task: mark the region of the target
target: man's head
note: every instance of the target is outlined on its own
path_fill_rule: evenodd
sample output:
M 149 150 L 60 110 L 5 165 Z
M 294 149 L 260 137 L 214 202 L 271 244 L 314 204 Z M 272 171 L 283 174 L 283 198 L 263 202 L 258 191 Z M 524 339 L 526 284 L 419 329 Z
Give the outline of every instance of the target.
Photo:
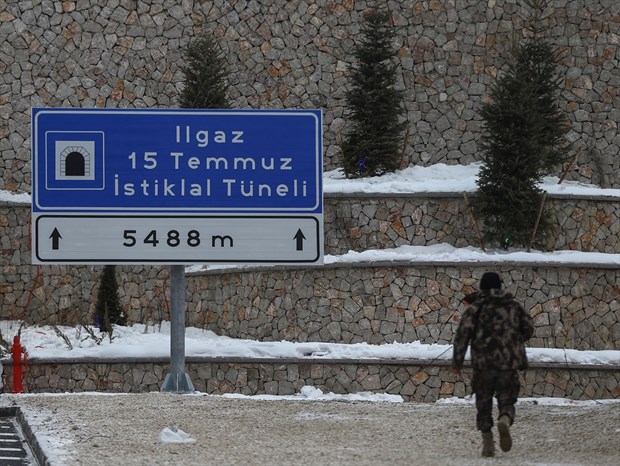
M 481 278 L 480 283 L 480 289 L 483 290 L 497 289 L 501 289 L 501 277 L 495 272 L 485 272 Z

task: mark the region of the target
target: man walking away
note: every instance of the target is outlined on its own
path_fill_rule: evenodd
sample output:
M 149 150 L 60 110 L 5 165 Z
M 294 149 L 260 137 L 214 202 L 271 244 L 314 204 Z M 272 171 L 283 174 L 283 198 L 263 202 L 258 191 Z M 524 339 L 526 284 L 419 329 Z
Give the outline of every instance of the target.
M 510 451 L 512 444 L 510 429 L 515 417 L 515 406 L 520 388 L 518 371 L 527 368 L 525 342 L 533 335 L 534 329 L 532 319 L 511 294 L 501 289 L 501 278 L 496 272 L 484 272 L 480 282 L 480 289 L 463 315 L 454 339 L 453 365 L 459 377 L 467 348 L 471 343 L 471 361 L 473 369 L 472 390 L 475 395 L 477 412 L 477 429 L 481 431 L 483 440 L 482 457 L 493 457 L 495 450 L 492 430 L 493 424 L 492 411 L 494 394 L 498 401 L 499 414 L 498 419 L 498 428 L 500 439 L 500 446 L 503 451 Z

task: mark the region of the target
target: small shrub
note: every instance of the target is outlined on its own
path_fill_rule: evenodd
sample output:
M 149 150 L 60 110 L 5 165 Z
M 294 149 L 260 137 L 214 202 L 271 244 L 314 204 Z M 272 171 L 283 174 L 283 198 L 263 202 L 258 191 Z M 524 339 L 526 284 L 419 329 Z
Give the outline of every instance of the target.
M 120 300 L 118 292 L 118 285 L 114 265 L 105 265 L 100 277 L 99 286 L 95 311 L 95 326 L 105 332 L 112 332 L 112 324 L 122 325 L 126 325 L 126 316 L 120 304 Z

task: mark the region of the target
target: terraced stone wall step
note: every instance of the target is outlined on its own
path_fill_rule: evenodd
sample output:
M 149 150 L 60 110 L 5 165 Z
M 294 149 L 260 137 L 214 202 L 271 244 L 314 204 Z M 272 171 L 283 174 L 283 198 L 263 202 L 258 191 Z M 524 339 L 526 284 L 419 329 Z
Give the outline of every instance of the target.
M 237 358 L 233 359 L 187 358 L 186 369 L 197 391 L 213 394 L 236 393 L 246 395 L 294 395 L 307 385 L 329 392 L 341 394 L 367 392 L 400 395 L 405 401 L 432 402 L 448 397 L 463 397 L 471 393 L 471 371 L 465 368 L 459 380 L 448 364 L 441 361 L 397 360 L 334 360 L 326 361 L 321 359 L 285 360 L 272 359 L 258 360 Z M 91 391 L 112 392 L 142 392 L 159 391 L 165 375 L 169 369 L 167 361 L 155 360 L 128 360 L 78 362 L 54 361 L 42 362 L 32 361 L 24 384 L 29 393 L 57 393 Z M 620 398 L 620 367 L 562 365 L 537 367 L 533 364 L 527 372 L 521 374 L 521 397 L 556 397 L 581 400 Z M 9 376 L 7 387 L 12 384 Z
M 586 264 L 541 264 L 494 262 L 485 263 L 392 261 L 333 264 L 315 268 L 287 267 L 227 269 L 187 274 L 187 324 L 235 338 L 274 341 L 357 343 L 380 344 L 398 342 L 412 342 L 450 344 L 465 308 L 464 297 L 478 289 L 480 277 L 487 270 L 497 271 L 502 277 L 504 285 L 534 318 L 535 334 L 529 344 L 534 347 L 569 348 L 584 350 L 620 349 L 620 270 L 614 265 Z

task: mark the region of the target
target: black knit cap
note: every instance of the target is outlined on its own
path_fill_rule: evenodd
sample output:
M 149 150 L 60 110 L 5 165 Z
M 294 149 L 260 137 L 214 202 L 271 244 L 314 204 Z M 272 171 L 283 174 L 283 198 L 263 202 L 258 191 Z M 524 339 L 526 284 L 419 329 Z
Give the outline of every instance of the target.
M 501 289 L 501 277 L 495 272 L 485 272 L 481 278 L 480 283 L 480 290 L 489 290 L 494 288 L 497 289 Z

